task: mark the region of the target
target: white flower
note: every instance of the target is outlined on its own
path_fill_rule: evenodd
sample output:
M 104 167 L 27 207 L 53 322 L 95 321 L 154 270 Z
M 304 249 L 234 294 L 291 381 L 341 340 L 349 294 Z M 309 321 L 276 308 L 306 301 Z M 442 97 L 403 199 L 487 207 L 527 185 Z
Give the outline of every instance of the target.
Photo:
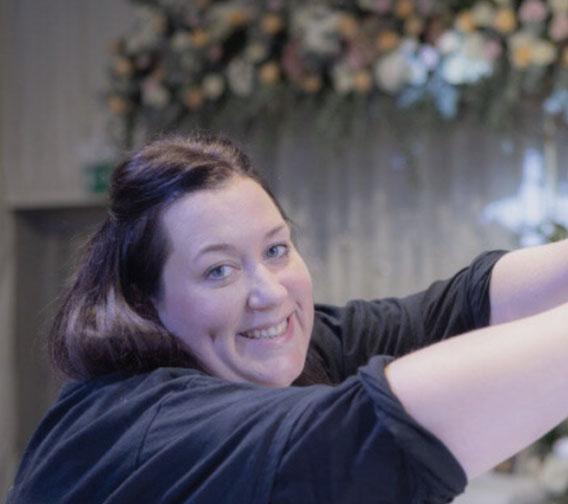
M 549 0 L 548 2 L 551 9 L 556 13 L 563 12 L 567 12 L 568 10 L 568 0 Z
M 537 65 L 545 66 L 550 64 L 554 62 L 556 58 L 557 52 L 557 48 L 550 42 L 546 40 L 542 39 L 537 39 L 532 46 L 532 62 Z
M 335 90 L 340 94 L 346 94 L 353 90 L 354 81 L 353 74 L 353 70 L 346 64 L 341 63 L 334 66 L 331 72 Z
M 188 31 L 184 30 L 177 30 L 172 36 L 170 42 L 171 47 L 174 51 L 178 51 L 180 52 L 191 47 L 191 37 Z
M 253 63 L 257 63 L 265 59 L 268 55 L 268 48 L 266 45 L 259 42 L 253 42 L 245 48 L 245 55 L 248 60 Z
M 221 75 L 212 73 L 206 75 L 203 80 L 202 84 L 204 93 L 207 98 L 214 100 L 220 97 L 223 93 L 225 88 L 225 84 L 223 79 Z
M 442 67 L 442 76 L 447 82 L 454 85 L 475 83 L 482 78 L 491 74 L 492 72 L 492 67 L 488 62 L 480 60 L 469 60 L 461 55 L 457 55 L 451 57 L 445 61 Z
M 428 69 L 420 58 L 415 57 L 409 60 L 409 80 L 410 84 L 417 86 L 421 86 L 425 84 L 428 78 Z
M 150 78 L 145 80 L 141 86 L 142 96 L 142 101 L 145 105 L 156 108 L 164 108 L 170 101 L 170 92 L 156 80 Z
M 465 57 L 469 59 L 474 60 L 484 59 L 485 55 L 485 40 L 481 34 L 475 32 L 467 35 L 463 41 L 463 45 L 460 51 Z
M 405 55 L 400 51 L 395 51 L 378 60 L 374 69 L 375 79 L 379 88 L 390 93 L 395 93 L 401 90 L 409 82 L 411 72 L 409 63 Z
M 249 62 L 239 58 L 235 58 L 228 64 L 227 73 L 229 86 L 236 95 L 243 97 L 248 96 L 252 93 L 254 84 L 254 68 Z
M 449 83 L 454 85 L 474 83 L 487 76 L 491 75 L 493 68 L 492 62 L 488 56 L 486 48 L 487 43 L 481 34 L 474 32 L 466 35 L 462 40 L 462 45 L 451 54 L 447 56 L 442 65 L 441 71 L 443 79 Z
M 456 51 L 461 47 L 462 43 L 462 38 L 460 34 L 453 30 L 448 30 L 443 33 L 439 38 L 436 43 L 437 47 L 441 54 L 446 55 L 452 53 Z
M 438 64 L 440 59 L 440 55 L 436 49 L 430 45 L 422 45 L 418 52 L 418 56 L 424 65 L 428 70 L 433 70 Z
M 562 495 L 568 488 L 568 459 L 556 456 L 552 454 L 545 459 L 542 470 L 539 476 L 540 483 L 544 486 L 547 491 L 554 495 Z
M 134 28 L 132 32 L 125 37 L 126 52 L 131 54 L 143 51 L 147 49 L 151 49 L 160 42 L 165 24 L 165 19 L 163 15 L 158 9 L 143 6 L 136 8 L 134 16 Z
M 292 32 L 299 38 L 302 49 L 309 52 L 313 52 L 318 54 L 331 55 L 337 54 L 341 49 L 338 29 L 339 13 L 328 8 L 321 4 L 308 5 L 310 4 L 295 8 L 292 18 Z
M 494 19 L 496 11 L 489 1 L 480 1 L 475 4 L 472 10 L 472 14 L 475 24 L 482 27 L 488 27 L 492 26 Z

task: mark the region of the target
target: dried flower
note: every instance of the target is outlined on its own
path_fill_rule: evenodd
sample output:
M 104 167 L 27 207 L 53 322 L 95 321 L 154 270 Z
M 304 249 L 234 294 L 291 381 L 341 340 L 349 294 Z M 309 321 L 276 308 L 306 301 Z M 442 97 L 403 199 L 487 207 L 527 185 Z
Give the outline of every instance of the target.
M 511 33 L 517 27 L 517 22 L 515 13 L 512 9 L 507 7 L 499 9 L 496 14 L 493 25 L 496 30 L 501 33 L 506 34 Z
M 344 39 L 351 40 L 357 35 L 359 27 L 357 22 L 354 16 L 349 14 L 340 14 L 338 21 L 338 30 L 340 34 Z
M 188 87 L 183 94 L 182 100 L 188 109 L 193 110 L 199 109 L 203 105 L 205 96 L 203 92 L 200 88 L 196 86 Z
M 284 26 L 284 23 L 281 17 L 276 14 L 271 13 L 264 15 L 261 21 L 261 30 L 265 33 L 269 35 L 274 35 L 282 30 Z
M 462 11 L 457 17 L 455 23 L 456 28 L 461 31 L 467 33 L 474 31 L 476 27 L 475 20 L 471 11 Z
M 233 9 L 229 16 L 229 23 L 231 26 L 236 28 L 245 25 L 248 21 L 248 16 L 245 10 L 239 8 Z
M 131 76 L 134 71 L 134 67 L 132 63 L 128 58 L 122 57 L 117 57 L 114 61 L 113 68 L 115 75 L 123 78 L 127 78 Z
M 405 20 L 404 25 L 404 31 L 407 36 L 415 37 L 417 38 L 422 32 L 424 28 L 424 23 L 423 19 L 417 16 L 410 16 Z
M 199 49 L 204 47 L 208 44 L 209 40 L 209 34 L 204 30 L 199 28 L 192 31 L 190 35 L 191 43 L 194 47 Z
M 568 47 L 565 47 L 562 51 L 561 57 L 560 60 L 562 66 L 568 68 Z
M 531 64 L 532 58 L 532 46 L 534 42 L 534 38 L 530 33 L 524 32 L 519 32 L 509 38 L 509 58 L 513 66 L 519 69 L 526 69 Z
M 398 46 L 400 42 L 400 38 L 398 34 L 391 30 L 382 31 L 377 37 L 376 44 L 377 49 L 380 53 L 387 52 L 392 50 Z
M 125 99 L 121 96 L 117 95 L 112 95 L 108 97 L 107 102 L 110 112 L 115 115 L 124 115 L 128 113 L 131 108 L 131 104 Z
M 353 87 L 358 93 L 362 94 L 366 94 L 370 92 L 373 83 L 371 75 L 368 70 L 361 70 L 356 72 L 354 76 L 353 83 Z
M 397 0 L 394 9 L 394 13 L 397 17 L 402 19 L 406 18 L 411 15 L 414 11 L 414 5 L 412 0 Z
M 302 80 L 301 84 L 301 88 L 306 92 L 310 94 L 315 94 L 320 90 L 322 86 L 322 82 L 320 76 L 316 74 L 312 74 L 307 76 Z
M 259 78 L 262 83 L 268 85 L 273 85 L 279 80 L 280 76 L 280 68 L 278 64 L 272 61 L 273 62 L 268 62 L 262 65 L 259 70 Z

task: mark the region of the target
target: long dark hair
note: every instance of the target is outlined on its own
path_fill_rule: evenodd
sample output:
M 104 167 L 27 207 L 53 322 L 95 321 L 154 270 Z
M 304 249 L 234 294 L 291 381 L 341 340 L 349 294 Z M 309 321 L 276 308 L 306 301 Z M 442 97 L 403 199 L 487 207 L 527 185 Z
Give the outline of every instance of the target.
M 145 372 L 160 367 L 190 367 L 203 370 L 184 345 L 164 327 L 151 300 L 159 296 L 163 266 L 169 253 L 169 242 L 159 219 L 166 208 L 181 197 L 192 192 L 217 187 L 235 176 L 245 176 L 257 181 L 272 199 L 285 220 L 289 220 L 264 180 L 253 167 L 251 161 L 235 144 L 225 137 L 206 135 L 195 135 L 188 137 L 168 137 L 150 143 L 118 165 L 113 173 L 110 190 L 110 206 L 108 216 L 100 228 L 89 240 L 70 287 L 64 296 L 48 337 L 49 354 L 55 367 L 68 377 L 82 379 L 118 371 L 129 373 Z M 298 382 L 303 384 L 326 381 L 324 372 L 320 369 L 314 356 L 308 356 L 308 365 Z

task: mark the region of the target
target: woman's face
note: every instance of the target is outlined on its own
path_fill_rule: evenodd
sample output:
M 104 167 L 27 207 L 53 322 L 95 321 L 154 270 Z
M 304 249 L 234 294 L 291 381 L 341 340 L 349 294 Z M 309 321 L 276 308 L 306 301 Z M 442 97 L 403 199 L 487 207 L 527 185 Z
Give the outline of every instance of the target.
M 163 223 L 171 245 L 171 252 L 164 265 L 161 296 L 156 305 L 163 324 L 188 347 L 191 352 L 211 374 L 235 382 L 248 382 L 277 387 L 290 385 L 303 369 L 313 324 L 313 303 L 311 279 L 306 266 L 291 241 L 289 227 L 268 195 L 258 183 L 249 178 L 235 177 L 218 188 L 189 194 L 173 204 L 163 215 Z

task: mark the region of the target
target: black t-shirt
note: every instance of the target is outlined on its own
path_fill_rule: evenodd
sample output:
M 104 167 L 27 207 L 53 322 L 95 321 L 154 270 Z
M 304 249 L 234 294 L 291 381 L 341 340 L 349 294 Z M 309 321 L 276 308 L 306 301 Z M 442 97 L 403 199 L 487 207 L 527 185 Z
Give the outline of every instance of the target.
M 272 389 L 249 384 L 235 384 L 186 368 L 161 368 L 149 373 L 132 376 L 116 374 L 66 385 L 29 443 L 7 503 L 25 503 L 239 503 L 446 503 L 463 490 L 467 480 L 462 468 L 443 444 L 408 416 L 384 379 L 384 366 L 393 358 L 431 343 L 488 324 L 489 315 L 488 289 L 491 269 L 502 253 L 494 252 L 479 256 L 471 265 L 448 280 L 435 283 L 427 291 L 402 299 L 388 299 L 371 302 L 353 301 L 343 308 L 317 305 L 312 344 L 335 386 L 321 385 Z

